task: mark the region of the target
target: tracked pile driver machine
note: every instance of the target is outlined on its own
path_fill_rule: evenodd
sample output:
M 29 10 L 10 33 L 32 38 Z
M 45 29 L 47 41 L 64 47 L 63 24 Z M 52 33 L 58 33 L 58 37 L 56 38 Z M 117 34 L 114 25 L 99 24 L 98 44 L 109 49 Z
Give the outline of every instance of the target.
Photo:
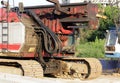
M 26 76 L 37 77 L 37 78 L 41 77 L 46 74 L 48 74 L 52 75 L 56 77 L 67 78 L 76 78 L 85 79 L 94 78 L 98 77 L 101 73 L 102 72 L 102 68 L 100 63 L 98 59 L 92 58 L 81 58 L 75 57 L 75 46 L 76 42 L 79 37 L 79 29 L 81 28 L 85 28 L 92 29 L 94 30 L 98 28 L 98 19 L 96 16 L 98 13 L 98 9 L 97 5 L 90 3 L 85 2 L 83 3 L 76 3 L 62 4 L 62 5 L 56 0 L 46 0 L 55 4 L 53 5 L 31 6 L 27 7 L 23 7 L 23 3 L 19 3 L 19 7 L 15 7 L 10 9 L 8 3 L 7 3 L 6 7 L 1 8 L 0 11 L 0 53 L 0 71 L 3 72 L 11 73 L 16 74 L 20 74 Z M 5 5 L 3 2 L 1 4 Z

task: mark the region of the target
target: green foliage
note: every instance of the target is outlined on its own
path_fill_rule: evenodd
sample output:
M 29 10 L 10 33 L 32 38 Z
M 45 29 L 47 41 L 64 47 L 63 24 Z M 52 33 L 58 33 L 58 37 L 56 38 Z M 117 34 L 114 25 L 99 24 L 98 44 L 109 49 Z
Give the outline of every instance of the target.
M 81 28 L 79 32 L 80 32 L 80 43 L 83 43 L 88 42 L 88 39 L 91 35 L 93 31 L 94 30 L 89 30 L 85 28 Z
M 103 29 L 101 28 L 105 29 L 109 29 L 110 26 L 115 26 L 114 20 L 118 17 L 118 13 L 119 9 L 116 7 L 107 6 L 106 8 L 105 6 L 105 10 L 104 15 L 108 16 L 107 17 L 107 19 L 101 19 L 100 22 L 100 28 Z
M 83 44 L 79 44 L 77 47 L 77 52 L 76 56 L 81 57 L 90 57 L 99 58 L 103 58 L 104 56 L 104 48 L 105 40 L 98 39 L 96 36 L 95 42 L 87 42 Z
M 103 10 L 99 13 L 104 15 L 107 16 L 107 19 L 99 19 L 99 26 L 98 30 L 94 30 L 94 31 L 84 29 L 80 29 L 80 43 L 81 44 L 77 45 L 77 52 L 76 56 L 81 57 L 91 57 L 100 58 L 104 58 L 104 50 L 105 52 L 104 48 L 105 40 L 104 41 L 105 37 L 106 31 L 107 30 L 111 27 L 115 26 L 115 21 L 118 17 L 118 12 L 120 12 L 117 7 L 113 7 L 109 6 L 104 7 L 101 5 L 99 5 L 100 9 L 101 9 Z M 104 13 L 103 11 L 104 8 Z
M 105 6 L 107 7 L 102 7 L 102 5 L 99 5 L 100 9 L 104 9 L 103 15 L 107 16 L 107 19 L 101 19 L 103 18 L 99 19 L 99 29 L 94 31 L 92 34 L 90 34 L 89 38 L 88 36 L 88 41 L 94 41 L 96 37 L 96 36 L 100 39 L 104 39 L 105 38 L 106 30 L 111 29 L 109 28 L 115 26 L 115 22 L 114 22 L 118 17 L 118 12 L 120 12 L 118 8 L 117 7 Z M 101 12 L 100 11 L 100 13 L 101 13 Z

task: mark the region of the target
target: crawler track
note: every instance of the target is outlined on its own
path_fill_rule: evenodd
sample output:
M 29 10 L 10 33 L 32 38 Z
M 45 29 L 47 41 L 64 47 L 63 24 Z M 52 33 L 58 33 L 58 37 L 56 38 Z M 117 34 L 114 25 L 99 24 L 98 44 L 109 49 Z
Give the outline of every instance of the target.
M 102 72 L 102 67 L 100 62 L 98 62 L 100 61 L 94 58 L 75 58 L 69 59 L 71 58 L 65 58 L 63 62 L 62 63 L 66 65 L 62 72 L 55 75 L 56 77 L 63 78 L 68 78 L 66 79 L 71 78 L 71 79 L 74 78 L 78 78 L 83 80 L 87 79 L 91 79 L 96 78 L 100 76 Z
M 36 77 L 34 78 L 39 78 L 43 77 L 43 70 L 41 66 L 37 61 L 31 60 L 18 60 L 4 59 L 0 59 L 0 71 L 8 73 L 17 74 L 25 76 Z

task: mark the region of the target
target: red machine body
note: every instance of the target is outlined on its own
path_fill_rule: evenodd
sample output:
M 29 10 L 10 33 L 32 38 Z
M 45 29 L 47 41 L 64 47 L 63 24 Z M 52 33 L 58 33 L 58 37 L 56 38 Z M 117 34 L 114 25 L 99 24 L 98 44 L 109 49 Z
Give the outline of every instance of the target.
M 96 16 L 97 12 L 98 14 L 98 9 L 97 5 L 89 3 L 78 3 L 80 4 L 76 4 L 62 5 L 61 8 L 62 11 L 58 11 L 61 9 L 55 9 L 53 5 L 47 6 L 39 6 L 25 7 L 25 11 L 30 10 L 35 13 L 42 23 L 46 26 L 55 34 L 56 34 L 61 42 L 61 52 L 57 53 L 58 54 L 54 53 L 51 55 L 60 56 L 67 55 L 76 53 L 75 52 L 75 42 L 77 39 L 79 35 L 79 28 L 84 28 L 97 29 L 98 27 L 98 19 Z M 16 8 L 13 9 L 7 13 L 5 8 L 1 8 L 0 11 L 1 12 L 0 17 L 0 21 L 6 21 L 7 24 L 7 21 L 9 25 L 13 23 L 22 23 L 22 21 L 20 20 L 21 17 L 25 18 L 31 19 L 31 15 L 30 17 L 27 13 L 18 13 Z M 21 37 L 21 39 L 24 38 L 24 41 L 23 39 L 22 43 L 18 42 L 11 43 L 13 44 L 7 43 L 1 43 L 0 46 L 1 50 L 3 48 L 8 48 L 6 49 L 12 52 L 11 50 L 20 50 L 18 52 L 22 53 L 23 55 L 20 56 L 25 57 L 34 57 L 36 48 L 34 46 L 34 51 L 31 52 L 27 51 L 25 52 L 21 51 L 22 48 L 26 48 L 24 46 L 26 42 L 25 40 L 27 34 L 25 28 L 23 28 L 24 33 L 22 31 L 21 34 L 26 34 Z M 43 56 L 49 56 L 49 52 L 47 55 L 45 51 L 43 51 Z M 37 27 L 34 22 L 33 25 L 28 24 L 28 25 Z M 18 39 L 16 38 L 12 38 L 16 40 Z M 32 47 L 28 49 L 32 49 Z M 25 27 L 27 26 L 26 24 Z M 30 39 L 29 37 L 28 40 Z M 22 16 L 20 17 L 18 16 Z M 10 28 L 12 28 L 11 26 Z M 11 33 L 10 31 L 9 33 Z M 62 12 L 63 11 L 65 12 Z
M 12 70 L 8 70 L 14 72 L 13 69 L 17 68 L 21 69 L 22 73 L 22 75 L 36 77 L 40 77 L 44 75 L 42 74 L 50 74 L 56 77 L 58 76 L 62 77 L 63 76 L 67 77 L 68 76 L 74 78 L 86 79 L 87 78 L 94 78 L 98 77 L 101 73 L 102 72 L 102 68 L 100 63 L 99 60 L 92 58 L 81 58 L 73 57 L 75 54 L 75 46 L 76 42 L 79 37 L 80 33 L 79 34 L 80 28 L 97 29 L 99 25 L 98 19 L 96 16 L 98 13 L 98 8 L 96 4 L 89 3 L 85 2 L 84 3 L 68 4 L 60 5 L 57 0 L 46 0 L 55 4 L 56 5 L 37 6 L 25 7 L 24 8 L 22 3 L 19 4 L 19 8 L 15 7 L 10 10 L 7 10 L 10 8 L 1 8 L 0 11 L 0 53 L 0 65 L 6 65 L 4 66 L 8 68 L 8 66 L 13 68 Z

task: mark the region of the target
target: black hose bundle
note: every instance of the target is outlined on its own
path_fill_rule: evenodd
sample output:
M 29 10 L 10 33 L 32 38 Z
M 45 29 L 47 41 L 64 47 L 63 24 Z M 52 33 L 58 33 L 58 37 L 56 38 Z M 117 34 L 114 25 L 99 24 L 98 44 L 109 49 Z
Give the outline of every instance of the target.
M 60 39 L 57 37 L 55 33 L 51 31 L 48 27 L 43 24 L 43 23 L 35 13 L 31 10 L 27 10 L 27 11 L 32 18 L 38 23 L 40 27 L 36 28 L 35 29 L 36 34 L 37 32 L 38 37 L 43 38 L 41 39 L 44 45 L 44 48 L 47 53 L 51 54 L 55 53 L 59 53 L 60 52 L 62 47 L 60 46 L 62 46 L 61 43 Z M 41 42 L 40 40 L 39 42 Z

